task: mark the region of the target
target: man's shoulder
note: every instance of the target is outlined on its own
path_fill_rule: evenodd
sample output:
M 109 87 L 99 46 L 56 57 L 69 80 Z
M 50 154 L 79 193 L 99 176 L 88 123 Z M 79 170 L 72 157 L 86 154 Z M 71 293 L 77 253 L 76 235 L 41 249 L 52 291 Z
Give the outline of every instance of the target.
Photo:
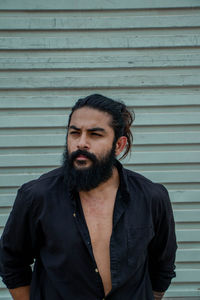
M 150 179 L 139 173 L 126 168 L 124 168 L 124 173 L 125 173 L 128 180 L 136 182 L 146 185 L 151 185 L 158 184 L 154 182 L 150 180 Z
M 26 192 L 32 190 L 38 191 L 43 190 L 50 188 L 50 184 L 52 187 L 52 184 L 57 182 L 58 180 L 62 180 L 63 176 L 63 168 L 61 167 L 59 167 L 41 175 L 37 178 L 28 182 L 24 183 L 20 188 L 20 190 Z
M 136 186 L 142 190 L 146 190 L 147 192 L 153 196 L 159 195 L 163 193 L 165 194 L 169 194 L 168 193 L 165 187 L 160 183 L 154 182 L 148 178 L 141 174 L 137 172 L 133 171 L 129 169 L 124 168 L 124 171 L 126 175 L 128 184 L 129 187 L 133 186 L 136 187 Z
M 139 173 L 126 168 L 123 168 L 125 173 L 126 173 L 128 177 L 133 178 L 139 180 L 141 180 L 147 182 L 145 181 L 149 182 L 153 182 L 152 181 L 143 175 Z
M 158 208 L 160 212 L 165 211 L 169 212 L 170 214 L 171 208 L 171 207 L 169 195 L 167 190 L 164 185 L 160 183 L 154 182 L 142 175 L 136 172 L 126 169 L 124 169 L 127 178 L 127 182 L 131 199 L 133 199 L 132 203 L 133 203 L 138 200 L 137 205 L 143 205 L 145 202 L 145 207 L 151 206 L 153 212 L 155 212 Z

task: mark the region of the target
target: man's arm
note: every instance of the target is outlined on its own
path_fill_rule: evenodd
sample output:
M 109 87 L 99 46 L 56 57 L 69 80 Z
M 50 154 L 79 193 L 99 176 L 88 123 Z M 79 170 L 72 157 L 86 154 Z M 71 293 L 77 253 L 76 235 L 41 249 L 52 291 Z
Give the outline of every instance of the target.
M 172 209 L 168 193 L 164 186 L 160 185 L 155 186 L 154 194 L 152 200 L 152 210 L 153 214 L 154 230 L 155 234 L 149 246 L 149 273 L 152 285 L 153 290 L 155 295 L 155 299 L 162 299 L 162 294 L 157 294 L 157 292 L 162 293 L 166 291 L 171 283 L 171 279 L 176 276 L 174 271 L 175 267 L 174 263 L 175 261 L 175 255 L 177 247 L 176 240 L 175 231 L 175 227 Z
M 154 299 L 155 300 L 161 300 L 163 298 L 164 294 L 164 292 L 159 292 L 153 291 Z
M 0 243 L 0 274 L 2 277 L 4 283 L 10 291 L 14 293 L 12 294 L 17 297 L 19 293 L 24 292 L 24 299 L 26 300 L 28 296 L 27 291 L 28 290 L 27 286 L 29 286 L 31 282 L 32 276 L 32 271 L 31 266 L 33 262 L 35 255 L 35 224 L 32 217 L 32 202 L 29 195 L 20 189 L 18 193 L 11 212 L 2 235 Z M 17 300 L 19 299 L 22 300 L 23 298 L 18 297 Z M 26 288 L 18 289 L 20 287 L 24 287 Z
M 13 289 L 9 289 L 9 291 L 12 296 L 14 300 L 30 300 L 30 286 L 22 286 L 24 287 L 20 287 Z

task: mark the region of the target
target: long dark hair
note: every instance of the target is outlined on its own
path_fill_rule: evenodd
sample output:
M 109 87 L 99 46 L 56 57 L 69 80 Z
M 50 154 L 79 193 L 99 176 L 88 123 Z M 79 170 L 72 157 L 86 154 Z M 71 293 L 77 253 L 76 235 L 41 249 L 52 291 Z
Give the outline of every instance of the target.
M 68 122 L 68 128 L 70 123 L 72 115 L 74 111 L 83 107 L 88 107 L 99 110 L 100 111 L 106 112 L 112 116 L 112 121 L 111 125 L 114 130 L 115 134 L 115 142 L 117 141 L 119 137 L 123 136 L 127 137 L 127 144 L 125 148 L 125 151 L 123 155 L 120 159 L 125 158 L 128 154 L 131 149 L 131 147 L 133 140 L 133 136 L 131 130 L 131 125 L 134 120 L 134 112 L 131 113 L 123 102 L 117 101 L 99 94 L 93 94 L 78 100 L 72 108 L 71 114 L 70 114 Z

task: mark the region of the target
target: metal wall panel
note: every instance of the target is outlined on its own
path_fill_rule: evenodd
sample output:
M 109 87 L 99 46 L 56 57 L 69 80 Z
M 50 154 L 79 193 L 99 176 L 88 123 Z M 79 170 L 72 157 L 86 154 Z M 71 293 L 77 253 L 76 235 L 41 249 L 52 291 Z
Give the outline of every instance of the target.
M 134 142 L 131 158 L 124 160 L 124 165 L 133 170 L 140 172 L 152 180 L 163 183 L 169 190 L 174 211 L 179 248 L 177 256 L 177 275 L 166 295 L 167 299 L 200 299 L 200 146 L 200 0 L 185 0 L 151 1 L 147 0 L 103 1 L 88 0 L 84 1 L 44 1 L 5 0 L 0 3 L 0 178 L 0 231 L 1 233 L 13 203 L 17 188 L 24 182 L 35 178 L 60 164 L 65 140 L 67 117 L 74 101 L 83 96 L 96 92 L 118 99 L 124 100 L 127 105 L 135 110 L 136 118 L 133 128 Z M 0 300 L 11 299 L 7 291 L 1 282 L 0 287 Z

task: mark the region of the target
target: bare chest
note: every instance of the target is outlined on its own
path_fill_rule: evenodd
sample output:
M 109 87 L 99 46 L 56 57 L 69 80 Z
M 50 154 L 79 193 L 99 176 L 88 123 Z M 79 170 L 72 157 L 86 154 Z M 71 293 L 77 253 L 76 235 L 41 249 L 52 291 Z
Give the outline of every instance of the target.
M 100 210 L 102 209 L 97 210 L 90 208 L 86 208 L 83 204 L 83 209 L 85 218 L 89 232 L 92 245 L 92 248 L 97 267 L 103 282 L 105 294 L 107 294 L 111 289 L 112 285 L 111 281 L 110 262 L 110 240 L 112 232 L 113 205 L 105 210 Z
M 96 248 L 101 247 L 109 246 L 110 242 L 110 238 L 112 233 L 112 215 L 111 213 L 108 215 L 104 215 L 96 217 L 94 216 L 85 215 L 85 217 L 89 232 L 93 248 L 93 252 Z

